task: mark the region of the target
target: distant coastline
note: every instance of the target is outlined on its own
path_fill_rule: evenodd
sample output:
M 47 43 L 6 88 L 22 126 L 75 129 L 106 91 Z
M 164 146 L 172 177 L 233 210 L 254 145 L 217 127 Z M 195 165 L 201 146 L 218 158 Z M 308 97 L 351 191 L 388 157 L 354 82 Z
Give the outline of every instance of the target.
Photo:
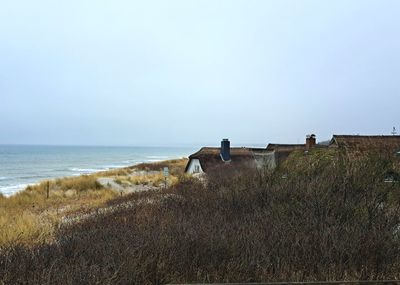
M 24 189 L 28 186 L 37 184 L 44 180 L 89 174 L 136 165 L 142 163 L 148 163 L 180 158 L 188 156 L 195 149 L 187 147 L 135 147 L 115 146 L 111 147 L 99 146 L 62 146 L 0 145 L 0 193 L 5 196 L 10 196 Z

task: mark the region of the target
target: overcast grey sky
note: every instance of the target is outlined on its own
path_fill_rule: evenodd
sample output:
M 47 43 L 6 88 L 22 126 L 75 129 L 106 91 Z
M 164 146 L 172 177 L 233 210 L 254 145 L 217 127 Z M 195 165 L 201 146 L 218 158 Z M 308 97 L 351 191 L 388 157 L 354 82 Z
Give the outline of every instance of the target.
M 222 137 L 229 137 L 234 145 L 302 142 L 307 133 L 316 133 L 319 140 L 329 139 L 332 134 L 389 134 L 393 125 L 400 128 L 399 109 L 400 93 L 400 1 L 368 0 L 305 1 L 300 0 L 250 1 L 216 0 L 148 1 L 90 0 L 46 1 L 2 1 L 0 8 L 0 143 L 40 144 L 119 145 L 217 145 Z

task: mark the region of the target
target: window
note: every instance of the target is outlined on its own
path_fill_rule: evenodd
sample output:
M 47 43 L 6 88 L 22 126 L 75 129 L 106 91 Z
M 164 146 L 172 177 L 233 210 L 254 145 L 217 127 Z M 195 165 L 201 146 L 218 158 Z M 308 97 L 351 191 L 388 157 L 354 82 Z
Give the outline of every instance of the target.
M 400 174 L 394 171 L 389 171 L 385 174 L 384 181 L 384 182 L 388 183 L 399 182 L 400 180 Z
M 194 173 L 199 173 L 200 171 L 200 166 L 199 165 L 195 165 L 194 169 Z

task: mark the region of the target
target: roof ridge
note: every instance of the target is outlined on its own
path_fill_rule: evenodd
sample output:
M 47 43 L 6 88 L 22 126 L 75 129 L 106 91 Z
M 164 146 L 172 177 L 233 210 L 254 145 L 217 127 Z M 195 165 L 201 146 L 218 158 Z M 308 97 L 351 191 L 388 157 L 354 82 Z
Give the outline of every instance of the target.
M 275 143 L 269 143 L 269 145 L 306 145 L 304 144 L 289 144 Z
M 334 133 L 333 137 L 393 137 L 400 138 L 400 135 L 335 135 Z

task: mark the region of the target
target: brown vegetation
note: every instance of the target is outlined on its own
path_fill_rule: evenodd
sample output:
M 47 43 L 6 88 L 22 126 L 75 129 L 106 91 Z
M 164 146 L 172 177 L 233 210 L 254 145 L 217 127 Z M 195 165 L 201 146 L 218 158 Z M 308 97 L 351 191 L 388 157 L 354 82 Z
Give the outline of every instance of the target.
M 153 163 L 144 163 L 133 166 L 131 168 L 136 170 L 151 171 L 159 171 L 163 169 L 164 167 L 168 167 L 169 169 L 169 173 L 172 175 L 177 176 L 182 175 L 184 174 L 184 170 L 188 160 L 186 159 L 176 159 L 174 160 L 170 160 Z
M 186 160 L 182 159 L 180 160 L 172 160 L 159 163 L 138 165 L 138 169 L 134 167 L 116 169 L 92 174 L 75 177 L 60 178 L 55 180 L 44 181 L 36 185 L 29 186 L 24 190 L 10 197 L 6 197 L 0 194 L 0 245 L 19 244 L 30 246 L 43 242 L 51 242 L 54 238 L 55 231 L 63 217 L 92 209 L 103 205 L 106 202 L 120 194 L 110 189 L 105 189 L 98 182 L 97 177 L 115 177 L 123 183 L 138 184 L 151 184 L 156 186 L 160 185 L 165 180 L 161 173 L 162 167 L 167 166 L 171 168 L 172 174 L 168 181 L 170 185 L 177 182 L 177 177 L 173 175 L 182 174 Z M 145 166 L 159 172 L 160 173 L 144 174 L 132 176 L 133 172 L 143 168 Z
M 206 186 L 198 181 L 182 177 L 180 183 L 164 192 L 137 193 L 110 201 L 109 205 L 114 207 L 125 203 L 133 206 L 106 215 L 102 215 L 58 229 L 56 243 L 42 245 L 31 248 L 10 245 L 0 249 L 0 275 L 5 284 L 27 283 L 66 284 L 163 284 L 169 282 L 228 282 L 376 279 L 398 279 L 400 264 L 400 206 L 399 183 L 383 183 L 386 170 L 392 168 L 391 162 L 377 158 L 367 158 L 352 162 L 346 161 L 336 154 L 332 153 L 325 155 L 294 155 L 284 167 L 272 173 L 268 172 L 239 174 L 233 171 L 227 180 L 223 174 L 211 176 Z
M 163 187 L 165 179 L 163 172 L 164 167 L 169 167 L 168 185 L 172 185 L 178 182 L 178 176 L 184 175 L 184 170 L 187 163 L 187 159 L 172 159 L 174 160 L 169 160 L 151 163 L 143 163 L 129 167 L 111 170 L 97 173 L 92 175 L 99 177 L 115 177 L 115 182 L 122 186 L 127 187 L 134 185 L 148 185 L 156 187 Z
M 10 197 L 0 196 L 0 245 L 13 244 L 18 244 L 31 245 L 42 242 L 48 242 L 52 240 L 57 226 L 61 218 L 68 213 L 80 210 L 84 208 L 91 208 L 96 207 L 116 196 L 115 192 L 108 189 L 104 189 L 99 185 L 94 177 L 88 176 L 78 176 L 80 177 L 65 178 L 52 181 L 44 181 L 37 185 L 29 186 L 24 190 Z M 46 190 L 49 189 L 48 195 Z

